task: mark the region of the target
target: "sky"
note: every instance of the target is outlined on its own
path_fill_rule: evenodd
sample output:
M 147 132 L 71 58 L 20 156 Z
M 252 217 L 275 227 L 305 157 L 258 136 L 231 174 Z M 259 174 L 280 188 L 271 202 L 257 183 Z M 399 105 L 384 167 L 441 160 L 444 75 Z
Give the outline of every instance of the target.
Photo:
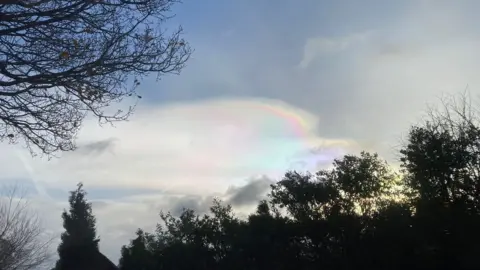
M 114 261 L 118 261 L 121 246 L 128 243 L 137 228 L 151 230 L 160 219 L 158 213 L 162 210 L 177 214 L 185 207 L 205 212 L 214 197 L 230 202 L 239 213 L 246 213 L 263 197 L 270 184 L 279 179 L 286 170 L 315 170 L 328 167 L 333 158 L 363 150 L 374 151 L 395 165 L 395 151 L 411 125 L 421 120 L 428 104 L 435 104 L 443 94 L 463 92 L 467 86 L 472 96 L 476 98 L 480 88 L 480 53 L 480 26 L 475 23 L 480 1 L 454 1 L 412 0 L 398 1 L 364 0 L 327 1 L 315 0 L 240 1 L 186 0 L 173 8 L 177 15 L 165 26 L 171 28 L 182 25 L 187 39 L 195 51 L 181 75 L 169 75 L 156 82 L 153 75 L 139 87 L 143 98 L 130 121 L 111 127 L 98 127 L 94 119 L 87 119 L 79 135 L 77 151 L 66 153 L 49 161 L 38 157 L 32 158 L 21 145 L 0 144 L 0 185 L 18 184 L 29 189 L 32 206 L 40 213 L 47 231 L 55 235 L 62 232 L 61 212 L 67 205 L 68 192 L 80 181 L 84 183 L 96 217 L 101 251 Z

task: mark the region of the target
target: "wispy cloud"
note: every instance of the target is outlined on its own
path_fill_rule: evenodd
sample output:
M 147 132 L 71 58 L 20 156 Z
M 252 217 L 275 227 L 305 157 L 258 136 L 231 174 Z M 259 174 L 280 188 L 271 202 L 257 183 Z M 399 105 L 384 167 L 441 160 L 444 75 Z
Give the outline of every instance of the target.
M 321 37 L 307 38 L 303 51 L 303 55 L 302 59 L 299 64 L 299 67 L 304 69 L 309 67 L 310 64 L 318 58 L 320 58 L 323 56 L 330 56 L 344 51 L 353 47 L 357 47 L 365 43 L 372 34 L 372 31 L 367 31 L 360 33 L 355 33 L 344 36 L 334 37 Z

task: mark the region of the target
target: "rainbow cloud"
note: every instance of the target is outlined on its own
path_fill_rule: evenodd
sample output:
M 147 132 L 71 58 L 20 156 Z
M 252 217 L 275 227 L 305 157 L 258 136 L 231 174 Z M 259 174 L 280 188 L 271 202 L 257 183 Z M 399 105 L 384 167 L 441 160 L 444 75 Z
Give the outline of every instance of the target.
M 145 188 L 198 193 L 222 191 L 229 186 L 252 176 L 261 174 L 279 177 L 288 169 L 313 170 L 330 163 L 332 159 L 348 151 L 353 145 L 350 141 L 325 139 L 318 136 L 317 128 L 318 118 L 311 114 L 282 102 L 265 99 L 223 100 L 219 99 L 199 102 L 171 104 L 163 107 L 140 107 L 129 122 L 118 124 L 116 128 L 98 127 L 95 120 L 87 121 L 79 136 L 79 151 L 64 154 L 60 159 L 47 162 L 40 159 L 28 160 L 29 170 L 37 179 L 37 183 L 70 188 L 78 181 L 83 181 L 87 186 L 109 188 Z M 96 145 L 102 145 L 105 151 L 92 149 Z M 312 152 L 314 148 L 322 151 Z M 106 147 L 105 142 L 112 142 Z

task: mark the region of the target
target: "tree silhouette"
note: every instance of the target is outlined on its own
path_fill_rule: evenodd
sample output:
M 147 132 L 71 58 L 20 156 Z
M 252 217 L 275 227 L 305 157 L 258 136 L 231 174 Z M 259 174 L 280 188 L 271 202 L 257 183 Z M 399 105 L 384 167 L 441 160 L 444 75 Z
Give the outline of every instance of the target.
M 2 189 L 0 196 L 0 269 L 5 270 L 25 270 L 36 269 L 44 267 L 51 254 L 49 249 L 51 240 L 44 235 L 44 231 L 41 225 L 41 220 L 37 214 L 31 209 L 28 201 L 22 195 L 17 185 L 12 187 Z
M 182 38 L 182 28 L 168 34 L 162 25 L 170 18 L 169 11 L 176 0 L 74 0 L 70 1 L 48 0 L 34 0 L 30 1 L 3 1 L 0 5 L 0 140 L 6 139 L 13 143 L 22 138 L 34 155 L 36 149 L 46 154 L 75 149 L 74 139 L 86 114 L 94 115 L 102 124 L 125 120 L 132 113 L 133 107 L 115 112 L 105 111 L 108 106 L 129 97 L 142 98 L 135 92 L 142 78 L 151 73 L 156 73 L 159 79 L 164 74 L 181 72 L 192 50 Z
M 379 269 L 480 269 L 480 263 L 477 258 L 480 251 L 479 174 L 480 162 L 480 127 L 478 117 L 469 105 L 469 101 L 464 97 L 447 99 L 444 108 L 430 111 L 429 119 L 418 125 L 411 127 L 404 145 L 400 150 L 401 172 L 397 173 L 384 161 L 375 154 L 363 152 L 358 155 L 348 155 L 334 161 L 331 169 L 310 173 L 287 172 L 281 180 L 272 185 L 268 198 L 258 204 L 257 210 L 245 219 L 236 218 L 231 208 L 216 201 L 209 214 L 200 216 L 187 209 L 178 217 L 163 215 L 157 230 L 148 241 L 150 245 L 136 245 L 141 249 L 149 251 L 149 260 L 157 262 L 154 267 L 144 269 L 232 269 L 236 270 L 267 269 Z M 122 260 L 132 254 L 134 247 L 130 245 L 131 253 L 123 252 Z M 137 270 L 144 266 L 141 260 L 137 260 Z
M 479 251 L 480 232 L 474 228 L 480 224 L 479 208 L 480 182 L 480 128 L 478 115 L 471 105 L 471 101 L 466 94 L 459 96 L 450 96 L 444 99 L 444 107 L 440 109 L 432 109 L 428 120 L 421 126 L 414 127 L 410 131 L 406 145 L 400 152 L 406 182 L 416 194 L 414 201 L 419 232 L 423 241 L 422 245 L 427 257 L 437 264 L 452 268 L 478 268 L 480 265 L 473 255 Z
M 132 240 L 128 246 L 123 246 L 121 250 L 121 258 L 119 264 L 119 268 L 124 270 L 133 269 L 137 269 L 140 265 L 144 270 L 156 269 L 155 250 L 155 241 L 154 236 L 144 232 L 140 228 L 136 233 L 136 238 Z
M 54 269 L 56 270 L 71 269 L 95 269 L 99 265 L 105 265 L 109 267 L 103 269 L 115 269 L 115 265 L 109 265 L 108 260 L 99 252 L 98 245 L 99 240 L 96 235 L 96 230 L 95 226 L 96 220 L 93 214 L 91 204 L 86 199 L 87 192 L 83 189 L 83 184 L 79 183 L 76 190 L 72 191 L 69 198 L 70 208 L 68 212 L 64 211 L 62 215 L 65 231 L 61 236 L 61 242 L 58 247 L 59 258 Z

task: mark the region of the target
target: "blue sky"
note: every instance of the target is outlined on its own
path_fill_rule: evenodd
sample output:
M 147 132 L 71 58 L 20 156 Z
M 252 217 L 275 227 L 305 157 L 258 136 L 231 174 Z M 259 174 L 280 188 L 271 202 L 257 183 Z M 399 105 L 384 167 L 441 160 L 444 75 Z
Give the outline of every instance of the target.
M 173 9 L 177 15 L 166 26 L 173 29 L 180 24 L 184 27 L 185 37 L 196 51 L 180 76 L 167 76 L 157 83 L 153 77 L 143 82 L 140 90 L 143 96 L 136 113 L 127 123 L 118 124 L 116 128 L 99 128 L 94 120 L 87 120 L 79 136 L 79 150 L 50 161 L 30 157 L 21 146 L 0 145 L 0 184 L 18 183 L 32 190 L 29 197 L 45 219 L 45 226 L 53 235 L 62 232 L 60 215 L 67 202 L 68 191 L 74 189 L 77 182 L 82 181 L 90 195 L 97 216 L 101 250 L 116 262 L 121 246 L 127 243 L 137 227 L 152 228 L 159 219 L 157 213 L 161 210 L 177 211 L 184 205 L 203 212 L 215 196 L 232 203 L 239 212 L 249 211 L 271 182 L 277 180 L 286 169 L 313 170 L 326 167 L 334 157 L 363 149 L 375 151 L 395 164 L 394 151 L 408 127 L 421 119 L 428 103 L 435 103 L 442 94 L 461 92 L 467 85 L 475 98 L 480 88 L 479 26 L 476 22 L 479 1 L 436 1 L 428 0 L 394 1 L 322 1 L 318 0 L 240 1 L 187 0 Z M 291 118 L 302 123 L 300 131 L 292 125 Z M 287 119 L 272 110 L 292 117 Z

